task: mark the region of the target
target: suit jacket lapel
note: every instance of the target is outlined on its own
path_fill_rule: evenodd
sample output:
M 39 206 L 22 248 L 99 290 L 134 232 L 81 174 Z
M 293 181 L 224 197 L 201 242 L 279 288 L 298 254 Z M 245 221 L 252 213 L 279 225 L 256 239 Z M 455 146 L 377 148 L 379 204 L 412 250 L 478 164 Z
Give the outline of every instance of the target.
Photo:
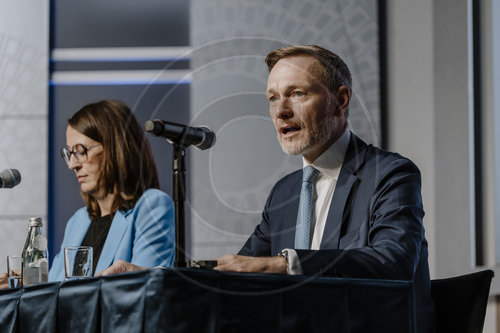
M 320 248 L 323 249 L 337 249 L 339 242 L 341 226 L 348 221 L 343 221 L 344 211 L 346 207 L 350 206 L 347 202 L 353 186 L 357 183 L 358 179 L 355 174 L 364 162 L 367 145 L 351 132 L 351 140 L 339 175 L 330 206 Z
M 108 267 L 112 264 L 115 257 L 117 251 L 121 243 L 122 238 L 128 226 L 128 222 L 122 212 L 118 211 L 115 214 L 105 242 L 98 263 L 96 267 L 96 272 L 100 272 Z

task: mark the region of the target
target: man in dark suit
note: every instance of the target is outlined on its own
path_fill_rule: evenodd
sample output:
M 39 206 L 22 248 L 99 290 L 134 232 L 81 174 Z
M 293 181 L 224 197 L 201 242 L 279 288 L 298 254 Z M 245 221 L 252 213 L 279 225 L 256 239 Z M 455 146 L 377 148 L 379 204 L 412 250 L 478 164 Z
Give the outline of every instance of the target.
M 270 111 L 281 146 L 286 153 L 303 155 L 304 170 L 314 167 L 316 175 L 312 177 L 312 192 L 305 244 L 297 246 L 299 219 L 303 198 L 303 170 L 297 171 L 281 179 L 272 189 L 263 212 L 261 222 L 237 255 L 226 255 L 218 259 L 217 270 L 293 274 L 320 274 L 343 277 L 414 280 L 417 299 L 417 325 L 419 333 L 431 331 L 433 307 L 430 295 L 427 243 L 422 222 L 424 214 L 422 205 L 420 171 L 410 160 L 366 144 L 349 130 L 347 117 L 351 91 L 351 77 L 347 65 L 336 55 L 318 46 L 294 46 L 274 50 L 265 59 L 270 71 L 266 93 L 270 106 Z

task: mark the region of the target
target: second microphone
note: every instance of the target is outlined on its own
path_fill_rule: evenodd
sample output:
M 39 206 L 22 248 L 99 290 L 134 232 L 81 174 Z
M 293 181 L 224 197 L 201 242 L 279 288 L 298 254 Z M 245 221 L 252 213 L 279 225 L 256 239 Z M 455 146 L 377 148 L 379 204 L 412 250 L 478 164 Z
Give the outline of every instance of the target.
M 157 136 L 161 136 L 166 138 L 171 142 L 180 144 L 186 146 L 193 145 L 201 150 L 207 149 L 211 147 L 215 144 L 216 138 L 215 133 L 207 127 L 203 126 L 199 127 L 191 127 L 184 125 L 156 119 L 154 120 L 149 120 L 145 122 L 145 130 L 152 133 Z

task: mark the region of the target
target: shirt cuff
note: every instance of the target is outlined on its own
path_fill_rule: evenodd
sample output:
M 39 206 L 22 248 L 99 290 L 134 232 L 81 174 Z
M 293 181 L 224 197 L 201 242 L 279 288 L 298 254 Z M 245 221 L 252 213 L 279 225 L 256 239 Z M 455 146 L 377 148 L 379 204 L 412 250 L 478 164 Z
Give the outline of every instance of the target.
M 296 251 L 293 249 L 283 249 L 288 251 L 288 261 L 287 274 L 290 275 L 302 275 L 303 273 L 302 268 L 300 264 L 299 258 Z

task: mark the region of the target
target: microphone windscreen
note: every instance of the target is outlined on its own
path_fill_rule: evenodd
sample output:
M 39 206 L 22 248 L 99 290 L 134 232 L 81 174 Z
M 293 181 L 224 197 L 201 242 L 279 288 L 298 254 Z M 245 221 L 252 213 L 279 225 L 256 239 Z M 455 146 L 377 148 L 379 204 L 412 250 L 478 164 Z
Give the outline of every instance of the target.
M 210 148 L 215 145 L 216 140 L 216 136 L 214 132 L 209 128 L 205 126 L 202 126 L 198 128 L 204 132 L 204 139 L 198 144 L 196 146 L 198 149 L 203 150 Z
M 0 184 L 0 188 L 12 188 L 17 185 L 21 182 L 21 176 L 20 172 L 16 169 L 6 169 L 0 172 L 0 178 L 1 182 Z
M 156 119 L 154 120 L 149 120 L 145 122 L 145 131 L 149 132 L 157 136 L 161 136 L 162 135 L 164 130 L 163 121 Z
M 145 126 L 144 126 L 146 131 L 149 132 L 150 132 L 154 131 L 155 125 L 153 121 L 149 120 L 145 122 Z

